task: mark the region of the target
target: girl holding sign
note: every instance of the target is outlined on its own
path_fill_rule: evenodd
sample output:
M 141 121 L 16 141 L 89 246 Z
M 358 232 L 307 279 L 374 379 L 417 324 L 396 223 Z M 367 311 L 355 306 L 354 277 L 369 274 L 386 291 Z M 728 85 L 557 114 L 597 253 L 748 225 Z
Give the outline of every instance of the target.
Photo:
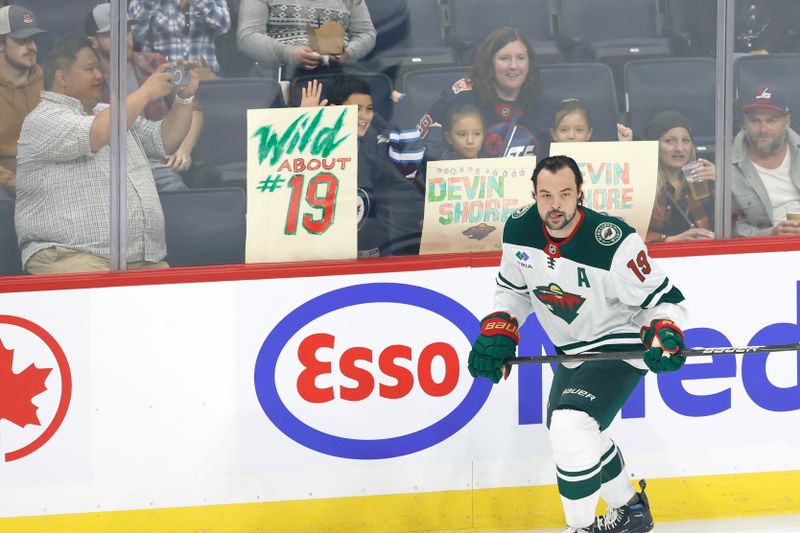
M 710 228 L 714 204 L 715 165 L 710 160 L 697 159 L 689 119 L 678 111 L 664 111 L 655 115 L 645 128 L 645 139 L 659 141 L 659 159 L 658 186 L 652 215 L 646 238 L 646 242 L 670 242 L 684 240 L 706 240 L 716 238 Z
M 553 142 L 586 142 L 591 140 L 592 130 L 588 109 L 577 99 L 569 98 L 562 101 L 560 106 L 554 114 L 553 125 L 550 131 Z M 632 129 L 618 122 L 617 127 L 618 141 L 631 141 L 633 136 Z
M 466 105 L 462 107 L 455 108 L 448 113 L 444 126 L 444 138 L 448 146 L 442 156 L 442 160 L 467 159 L 478 159 L 484 137 L 484 126 L 482 117 L 479 109 L 471 105 Z

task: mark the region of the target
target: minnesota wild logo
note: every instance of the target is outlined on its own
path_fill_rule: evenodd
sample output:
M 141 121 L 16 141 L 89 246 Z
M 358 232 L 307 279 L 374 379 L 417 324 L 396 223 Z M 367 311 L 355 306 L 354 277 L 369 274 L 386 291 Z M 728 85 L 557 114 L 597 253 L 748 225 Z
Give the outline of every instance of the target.
M 556 283 L 552 283 L 548 286 L 539 286 L 533 291 L 537 298 L 555 315 L 564 320 L 570 325 L 578 315 L 578 311 L 585 301 L 585 299 L 579 295 L 570 293 L 563 291 Z
M 596 239 L 602 246 L 610 246 L 619 241 L 622 236 L 622 230 L 618 225 L 610 222 L 603 222 L 596 227 L 595 234 Z
M 535 204 L 531 203 L 526 205 L 519 208 L 512 213 L 511 218 L 516 219 L 521 217 Z

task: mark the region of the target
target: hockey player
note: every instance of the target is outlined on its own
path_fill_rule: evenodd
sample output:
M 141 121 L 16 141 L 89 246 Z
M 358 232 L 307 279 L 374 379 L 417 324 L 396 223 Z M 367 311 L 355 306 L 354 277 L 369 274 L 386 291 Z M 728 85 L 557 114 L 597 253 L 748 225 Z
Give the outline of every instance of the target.
M 552 156 L 539 161 L 532 176 L 535 203 L 517 210 L 507 222 L 503 234 L 503 252 L 492 312 L 481 322 L 481 332 L 469 355 L 469 372 L 475 377 L 484 376 L 498 383 L 504 372 L 504 361 L 516 357 L 520 326 L 533 311 L 560 354 L 644 350 L 644 360 L 569 362 L 557 366 L 550 392 L 547 411 L 547 424 L 557 470 L 557 482 L 568 527 L 565 533 L 587 533 L 600 532 L 633 533 L 650 531 L 654 526 L 642 480 L 642 493 L 633 491 L 621 453 L 605 431 L 649 367 L 654 372 L 678 370 L 686 359 L 679 351 L 685 347 L 682 331 L 676 324 L 684 320 L 684 296 L 648 255 L 644 242 L 633 229 L 618 218 L 602 215 L 582 206 L 582 178 L 576 162 L 567 156 Z M 609 505 L 605 516 L 593 516 L 600 496 Z

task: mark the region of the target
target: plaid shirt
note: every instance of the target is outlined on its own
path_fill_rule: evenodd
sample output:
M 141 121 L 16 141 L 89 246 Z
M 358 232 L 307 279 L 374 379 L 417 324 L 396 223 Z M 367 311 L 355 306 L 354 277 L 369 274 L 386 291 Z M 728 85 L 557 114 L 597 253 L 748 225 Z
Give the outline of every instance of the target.
M 182 11 L 179 0 L 131 0 L 129 7 L 129 17 L 137 19 L 140 23 L 132 27 L 133 36 L 145 52 L 158 52 L 171 61 L 183 58 L 192 60 L 209 67 L 213 72 L 220 74 L 221 70 L 215 53 L 215 38 L 227 32 L 231 25 L 229 9 L 225 0 L 189 0 L 187 12 Z
M 645 242 L 663 242 L 667 237 L 679 234 L 691 228 L 712 229 L 709 213 L 713 213 L 714 196 L 713 192 L 714 182 L 710 181 L 709 186 L 712 192 L 708 199 L 702 201 L 694 199 L 689 192 L 688 184 L 684 185 L 676 203 L 675 199 L 675 190 L 673 186 L 667 183 L 664 187 L 659 188 L 657 192 Z
M 97 113 L 107 108 L 107 104 L 99 104 L 89 115 L 77 99 L 49 91 L 42 91 L 40 104 L 25 118 L 19 138 L 17 165 L 17 198 L 15 218 L 23 265 L 37 251 L 58 245 L 110 259 L 110 149 L 108 145 L 93 153 L 90 146 L 90 129 Z M 165 156 L 160 123 L 139 118 L 127 134 L 127 262 L 147 261 L 158 262 L 166 256 L 163 213 L 147 157 Z

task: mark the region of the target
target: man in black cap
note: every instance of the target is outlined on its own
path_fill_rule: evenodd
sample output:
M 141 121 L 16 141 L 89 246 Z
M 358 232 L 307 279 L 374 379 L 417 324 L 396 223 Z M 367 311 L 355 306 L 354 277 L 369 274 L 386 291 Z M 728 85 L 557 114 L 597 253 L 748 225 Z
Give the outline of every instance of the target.
M 0 8 L 0 198 L 13 197 L 16 187 L 16 166 L 17 142 L 24 117 L 40 102 L 40 93 L 43 87 L 43 73 L 41 67 L 36 63 L 37 51 L 36 36 L 45 32 L 38 27 L 37 20 L 33 13 L 21 6 L 13 5 Z
M 787 209 L 795 202 L 800 202 L 800 136 L 790 128 L 791 116 L 785 100 L 779 88 L 772 85 L 761 85 L 748 94 L 741 107 L 744 117 L 744 126 L 734 140 L 732 157 L 733 183 L 733 196 L 738 212 L 735 222 L 734 233 L 739 236 L 765 236 L 769 235 L 800 236 L 800 220 L 787 220 Z

